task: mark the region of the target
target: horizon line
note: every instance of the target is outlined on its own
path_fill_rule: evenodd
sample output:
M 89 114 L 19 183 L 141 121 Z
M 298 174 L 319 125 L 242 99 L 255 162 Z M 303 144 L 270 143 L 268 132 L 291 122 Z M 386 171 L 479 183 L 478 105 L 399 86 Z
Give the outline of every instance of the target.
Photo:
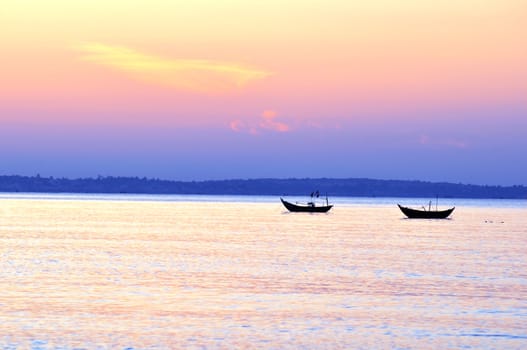
M 192 183 L 218 182 L 235 181 L 250 181 L 273 180 L 281 181 L 282 180 L 362 180 L 388 182 L 418 182 L 432 184 L 442 184 L 487 187 L 527 187 L 527 184 L 499 185 L 480 184 L 456 182 L 407 179 L 385 179 L 362 177 L 272 177 L 250 178 L 229 178 L 217 179 L 195 180 L 178 180 L 154 177 L 123 175 L 103 175 L 80 177 L 68 177 L 62 176 L 60 177 L 51 175 L 47 176 L 42 176 L 38 173 L 35 175 L 26 175 L 14 174 L 8 175 L 4 174 L 0 174 L 0 177 L 6 177 L 38 178 L 43 179 L 57 179 L 73 181 L 78 180 L 99 180 L 112 178 L 129 179 L 138 179 L 144 181 L 164 181 L 169 182 Z

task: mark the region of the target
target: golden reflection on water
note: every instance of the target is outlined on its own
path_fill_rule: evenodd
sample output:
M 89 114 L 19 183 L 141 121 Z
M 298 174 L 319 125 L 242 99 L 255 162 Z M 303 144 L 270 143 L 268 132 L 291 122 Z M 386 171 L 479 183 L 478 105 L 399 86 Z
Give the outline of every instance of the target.
M 338 206 L 328 214 L 286 214 L 279 203 L 156 202 L 11 199 L 3 199 L 0 211 L 0 345 L 4 348 L 64 349 L 83 348 L 285 348 L 430 348 L 475 347 L 518 348 L 527 347 L 525 327 L 527 320 L 527 217 L 525 208 L 499 208 L 477 207 L 457 208 L 452 220 L 404 220 L 396 206 Z

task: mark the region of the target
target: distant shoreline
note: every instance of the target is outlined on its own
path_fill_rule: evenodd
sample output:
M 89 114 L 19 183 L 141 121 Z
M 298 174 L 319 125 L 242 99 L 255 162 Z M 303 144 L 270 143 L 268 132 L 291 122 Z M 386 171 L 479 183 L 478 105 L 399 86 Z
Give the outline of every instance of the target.
M 197 181 L 177 181 L 131 177 L 105 177 L 73 179 L 35 176 L 4 175 L 0 177 L 0 192 L 17 193 L 65 193 L 108 194 L 159 194 L 202 195 L 261 195 L 284 196 L 308 196 L 314 191 L 318 191 L 322 197 L 327 194 L 331 197 L 374 197 L 441 198 L 505 199 L 527 199 L 527 186 L 520 185 L 512 186 L 493 186 L 405 180 L 382 180 L 358 178 L 338 179 L 327 178 L 307 179 L 292 178 L 288 179 L 241 179 Z

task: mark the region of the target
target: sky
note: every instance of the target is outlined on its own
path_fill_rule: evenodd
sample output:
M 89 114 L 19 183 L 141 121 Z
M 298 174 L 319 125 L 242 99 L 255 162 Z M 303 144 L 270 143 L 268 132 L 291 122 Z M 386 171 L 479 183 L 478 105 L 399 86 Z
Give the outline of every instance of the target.
M 527 185 L 527 39 L 527 0 L 371 0 L 293 0 L 285 1 L 199 0 L 187 1 L 141 0 L 113 1 L 87 0 L 0 1 L 0 174 L 36 175 L 60 177 L 133 176 L 179 180 L 196 180 L 262 178 L 356 178 L 399 179 L 495 185 Z

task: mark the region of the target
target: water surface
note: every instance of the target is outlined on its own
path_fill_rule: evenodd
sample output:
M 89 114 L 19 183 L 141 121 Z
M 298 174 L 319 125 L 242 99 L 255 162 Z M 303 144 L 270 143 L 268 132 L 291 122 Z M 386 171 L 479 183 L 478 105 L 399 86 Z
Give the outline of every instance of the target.
M 429 202 L 415 199 L 340 198 L 329 214 L 286 213 L 276 197 L 2 194 L 0 213 L 0 347 L 7 349 L 155 349 L 182 348 L 360 348 L 364 349 L 407 348 L 423 349 L 472 348 L 527 349 L 527 209 L 525 201 L 440 200 L 440 207 L 457 206 L 450 220 L 410 220 L 404 218 L 394 203 L 419 206 Z

